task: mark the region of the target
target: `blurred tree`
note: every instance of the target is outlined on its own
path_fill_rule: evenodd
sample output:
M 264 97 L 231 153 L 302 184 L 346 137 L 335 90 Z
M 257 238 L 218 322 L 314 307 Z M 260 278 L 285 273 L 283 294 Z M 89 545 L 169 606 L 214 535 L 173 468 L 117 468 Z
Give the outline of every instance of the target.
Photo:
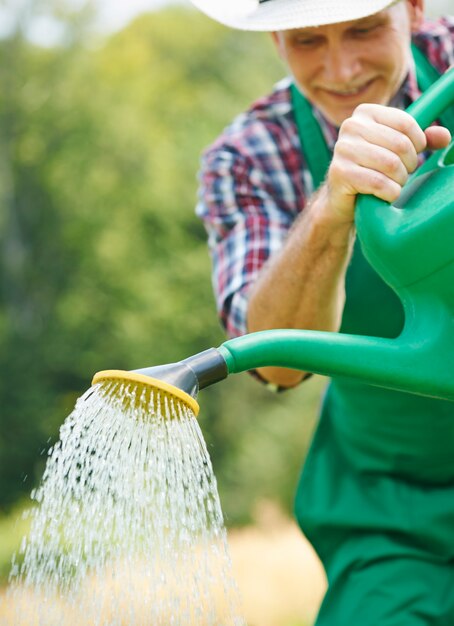
M 1 22 L 0 37 L 19 40 L 33 40 L 38 39 L 46 46 L 51 46 L 56 44 L 67 45 L 84 39 L 89 31 L 96 13 L 96 0 L 0 0 L 0 14 Z
M 32 476 L 44 444 L 54 429 L 50 416 L 64 386 L 65 369 L 59 370 L 57 365 L 48 366 L 55 354 L 57 364 L 65 342 L 66 329 L 59 327 L 55 314 L 55 308 L 63 291 L 69 287 L 67 279 L 79 253 L 60 236 L 63 218 L 49 175 L 49 166 L 66 139 L 65 122 L 61 115 L 62 100 L 66 99 L 64 78 L 73 75 L 82 51 L 80 21 L 75 20 L 66 23 L 64 44 L 57 50 L 38 49 L 28 43 L 27 34 L 37 13 L 60 20 L 64 17 L 63 2 L 25 2 L 5 3 L 2 8 L 9 16 L 9 29 L 0 42 L 0 198 L 2 209 L 0 223 L 0 407 L 0 506 L 10 505 L 22 490 L 29 490 L 31 484 L 24 481 L 26 475 Z
M 267 90 L 283 73 L 266 36 L 240 33 L 218 26 L 189 9 L 171 8 L 140 18 L 105 42 L 87 46 L 79 36 L 66 37 L 58 47 L 43 49 L 31 44 L 18 32 L 1 43 L 1 55 L 10 62 L 1 64 L 0 123 L 2 216 L 1 220 L 0 301 L 0 506 L 6 507 L 31 486 L 21 481 L 22 475 L 39 476 L 41 451 L 49 437 L 56 438 L 59 425 L 96 370 L 110 368 L 128 369 L 178 360 L 224 340 L 216 316 L 210 284 L 210 268 L 203 227 L 194 215 L 199 155 L 234 115 Z M 293 490 L 313 422 L 320 382 L 276 397 L 245 375 L 203 392 L 201 422 L 213 460 L 229 522 L 246 522 L 257 497 L 279 498 L 290 510 Z

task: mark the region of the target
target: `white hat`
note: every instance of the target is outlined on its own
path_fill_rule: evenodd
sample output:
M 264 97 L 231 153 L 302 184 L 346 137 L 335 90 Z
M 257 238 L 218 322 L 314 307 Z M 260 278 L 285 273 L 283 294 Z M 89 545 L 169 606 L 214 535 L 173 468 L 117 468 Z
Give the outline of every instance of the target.
M 395 0 L 191 0 L 195 6 L 210 17 L 225 25 L 242 30 L 259 31 L 276 31 L 307 27 L 311 27 L 359 19 L 378 12 L 395 2 Z

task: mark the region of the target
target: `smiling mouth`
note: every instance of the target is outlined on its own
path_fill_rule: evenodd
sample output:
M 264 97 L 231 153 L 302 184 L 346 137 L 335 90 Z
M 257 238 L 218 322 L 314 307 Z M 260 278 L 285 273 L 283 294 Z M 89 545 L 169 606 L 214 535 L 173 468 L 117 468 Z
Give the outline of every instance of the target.
M 365 93 L 374 80 L 373 78 L 365 83 L 357 87 L 346 89 L 341 90 L 335 89 L 329 89 L 325 88 L 324 91 L 331 96 L 338 98 L 345 99 L 356 97 L 361 94 Z

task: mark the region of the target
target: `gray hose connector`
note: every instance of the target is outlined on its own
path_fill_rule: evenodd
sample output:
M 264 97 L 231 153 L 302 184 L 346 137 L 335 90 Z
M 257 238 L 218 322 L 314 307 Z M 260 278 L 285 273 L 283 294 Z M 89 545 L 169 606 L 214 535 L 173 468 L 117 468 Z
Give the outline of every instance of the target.
M 211 348 L 179 362 L 158 366 L 135 370 L 133 372 L 144 375 L 166 382 L 178 388 L 196 398 L 199 390 L 207 387 L 227 377 L 228 373 L 227 365 L 225 360 L 216 348 Z

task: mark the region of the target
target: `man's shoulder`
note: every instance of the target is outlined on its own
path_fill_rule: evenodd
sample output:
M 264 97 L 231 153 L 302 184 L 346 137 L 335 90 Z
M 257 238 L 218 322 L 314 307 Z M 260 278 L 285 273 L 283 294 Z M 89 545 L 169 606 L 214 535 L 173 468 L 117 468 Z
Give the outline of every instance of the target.
M 256 100 L 247 110 L 235 118 L 227 130 L 233 130 L 238 127 L 240 128 L 258 121 L 262 123 L 272 122 L 289 113 L 291 108 L 290 95 L 291 78 L 287 77 L 277 83 L 269 94 Z
M 419 30 L 413 37 L 414 42 L 426 55 L 428 59 L 440 72 L 444 72 L 448 67 L 454 63 L 454 16 L 445 16 L 434 20 L 426 19 Z
M 222 132 L 212 145 L 207 148 L 206 152 L 216 151 L 222 148 L 234 150 L 243 153 L 249 153 L 260 152 L 261 148 L 260 144 L 265 144 L 273 136 L 277 143 L 279 133 L 287 133 L 293 119 L 292 114 L 290 91 L 291 78 L 285 78 L 277 83 L 269 94 L 256 100 L 247 110 L 236 116 L 233 120 Z

